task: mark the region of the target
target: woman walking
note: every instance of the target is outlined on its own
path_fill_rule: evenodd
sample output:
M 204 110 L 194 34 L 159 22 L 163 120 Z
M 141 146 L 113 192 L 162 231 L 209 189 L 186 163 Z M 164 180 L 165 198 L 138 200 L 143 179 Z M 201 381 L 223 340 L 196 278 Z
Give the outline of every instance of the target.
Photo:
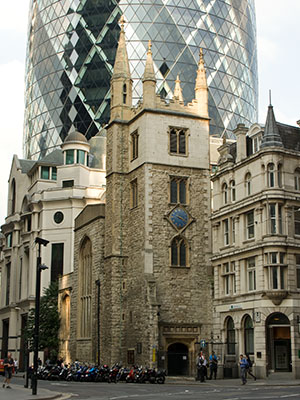
M 248 365 L 246 369 L 247 374 L 249 374 L 256 382 L 257 377 L 252 374 L 252 368 L 253 364 L 250 358 L 249 354 L 246 354 L 246 358 Z

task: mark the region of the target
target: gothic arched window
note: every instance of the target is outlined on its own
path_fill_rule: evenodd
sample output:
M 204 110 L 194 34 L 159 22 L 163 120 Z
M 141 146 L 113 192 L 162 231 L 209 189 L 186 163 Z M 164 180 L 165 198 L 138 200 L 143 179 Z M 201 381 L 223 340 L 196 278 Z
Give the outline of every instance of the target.
M 14 214 L 16 210 L 16 186 L 15 179 L 12 180 L 11 189 L 11 214 Z
M 233 203 L 236 199 L 236 193 L 235 180 L 231 180 L 233 181 L 230 181 L 230 194 L 231 200 Z
M 227 354 L 235 354 L 235 328 L 233 319 L 230 317 L 228 317 L 226 324 L 226 328 L 227 346 Z
M 275 185 L 275 167 L 273 163 L 269 163 L 267 168 L 268 178 L 268 187 L 274 187 Z
M 80 304 L 79 327 L 79 336 L 82 338 L 87 338 L 91 336 L 91 325 L 92 317 L 91 319 L 92 309 L 91 303 L 92 293 L 92 247 L 90 239 L 86 237 L 83 241 L 81 245 L 79 259 L 79 300 Z
M 300 189 L 300 169 L 298 168 L 297 168 L 294 173 L 294 186 L 295 190 L 299 191 Z
M 252 190 L 251 185 L 251 174 L 248 172 L 245 177 L 246 194 L 247 195 L 251 195 Z
M 247 315 L 244 321 L 244 337 L 245 353 L 248 354 L 254 354 L 254 332 L 253 323 L 251 317 L 248 315 Z
M 126 104 L 127 98 L 127 86 L 125 83 L 123 86 L 123 104 Z
M 172 240 L 171 245 L 171 264 L 172 266 L 181 267 L 186 267 L 188 263 L 188 247 L 185 241 L 182 237 L 177 237 Z
M 227 204 L 228 202 L 228 187 L 226 183 L 224 183 L 222 187 L 223 203 L 223 204 Z

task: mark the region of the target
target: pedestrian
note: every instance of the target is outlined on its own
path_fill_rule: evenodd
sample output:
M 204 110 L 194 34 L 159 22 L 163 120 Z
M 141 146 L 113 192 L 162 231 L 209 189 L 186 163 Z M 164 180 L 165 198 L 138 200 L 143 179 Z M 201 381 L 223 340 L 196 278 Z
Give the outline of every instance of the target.
M 218 363 L 218 359 L 214 351 L 212 351 L 211 355 L 209 357 L 209 362 L 210 374 L 209 379 L 211 380 L 214 375 L 214 377 L 215 381 L 217 376 Z
M 250 358 L 249 354 L 246 354 L 246 358 L 248 365 L 246 369 L 247 374 L 251 376 L 256 381 L 257 378 L 256 377 L 253 373 L 252 375 L 252 368 L 253 364 Z
M 3 387 L 4 389 L 6 384 L 6 388 L 12 389 L 11 388 L 10 386 L 9 386 L 13 371 L 14 365 L 14 361 L 12 357 L 10 352 L 8 352 L 7 356 L 4 360 L 4 367 L 5 377 L 4 382 L 2 387 Z
M 205 380 L 205 376 L 207 376 L 207 361 L 205 358 L 205 356 L 201 350 L 200 353 L 199 353 L 196 361 L 197 365 L 197 380 L 200 380 L 200 382 L 204 382 Z
M 14 361 L 14 370 L 16 374 L 18 371 L 18 361 L 16 358 Z
M 242 354 L 240 354 L 240 358 L 239 362 L 240 368 L 240 374 L 243 386 L 245 383 L 246 385 L 247 380 L 246 379 L 247 371 L 247 367 L 248 363 L 246 357 Z

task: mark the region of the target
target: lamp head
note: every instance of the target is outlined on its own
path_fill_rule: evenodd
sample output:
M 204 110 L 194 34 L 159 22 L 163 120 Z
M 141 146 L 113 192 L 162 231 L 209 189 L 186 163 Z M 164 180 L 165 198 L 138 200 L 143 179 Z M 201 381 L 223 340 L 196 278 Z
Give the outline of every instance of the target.
M 40 238 L 41 237 L 36 237 L 35 239 L 35 243 L 37 243 L 44 246 L 48 246 L 46 245 L 50 242 L 48 240 Z

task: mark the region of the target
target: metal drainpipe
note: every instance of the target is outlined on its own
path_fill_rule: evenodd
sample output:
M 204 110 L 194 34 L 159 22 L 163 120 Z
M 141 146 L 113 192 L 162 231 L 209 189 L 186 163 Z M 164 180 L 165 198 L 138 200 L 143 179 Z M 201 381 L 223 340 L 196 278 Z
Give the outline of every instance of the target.
M 98 280 L 100 279 L 96 280 L 97 290 L 97 361 L 99 367 L 100 365 L 100 280 Z

